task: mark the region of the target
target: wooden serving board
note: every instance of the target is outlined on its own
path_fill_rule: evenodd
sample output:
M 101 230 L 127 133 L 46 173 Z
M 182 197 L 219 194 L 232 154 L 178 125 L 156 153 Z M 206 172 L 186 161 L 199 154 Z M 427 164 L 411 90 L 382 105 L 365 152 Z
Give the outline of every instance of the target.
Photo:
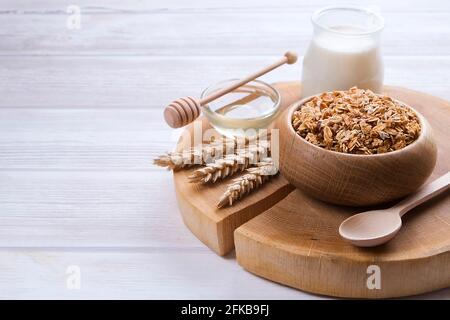
M 226 185 L 231 180 L 226 180 L 222 183 L 218 183 L 205 185 L 189 183 L 188 176 L 196 169 L 178 171 L 174 173 L 174 181 L 179 207 L 186 225 L 203 243 L 220 255 L 225 255 L 234 249 L 234 239 L 233 234 L 235 229 L 244 223 L 270 208 L 291 192 L 294 188 L 282 176 L 278 176 L 255 193 L 241 200 L 231 207 L 217 209 L 216 205 L 221 195 L 226 190 Z M 285 109 L 300 98 L 301 92 L 301 84 L 296 82 L 274 84 L 282 96 L 281 103 L 281 109 Z M 178 142 L 178 149 L 182 150 L 195 145 L 193 137 L 194 126 L 201 126 L 203 131 L 211 128 L 207 120 L 203 117 L 188 126 Z
M 397 297 L 418 294 L 450 286 L 450 200 L 449 191 L 419 207 L 404 217 L 404 226 L 395 239 L 385 245 L 375 248 L 357 248 L 342 240 L 338 233 L 338 225 L 352 213 L 368 210 L 330 205 L 312 198 L 293 188 L 280 176 L 259 191 L 232 207 L 219 210 L 215 208 L 216 201 L 225 188 L 226 183 L 218 184 L 211 188 L 186 183 L 189 172 L 181 171 L 174 174 L 178 200 L 185 223 L 200 240 L 222 256 L 233 249 L 233 230 L 238 263 L 250 272 L 276 282 L 310 292 L 341 297 L 374 298 Z M 424 115 L 431 124 L 438 147 L 438 160 L 430 180 L 450 170 L 450 103 L 429 95 L 397 87 L 385 87 L 385 93 L 411 105 Z M 291 82 L 277 85 L 284 99 L 284 107 L 298 99 L 300 95 L 300 83 Z M 191 143 L 182 138 L 178 146 L 183 147 Z M 367 281 L 373 283 L 376 288 L 369 289 Z M 372 280 L 379 275 L 380 282 Z

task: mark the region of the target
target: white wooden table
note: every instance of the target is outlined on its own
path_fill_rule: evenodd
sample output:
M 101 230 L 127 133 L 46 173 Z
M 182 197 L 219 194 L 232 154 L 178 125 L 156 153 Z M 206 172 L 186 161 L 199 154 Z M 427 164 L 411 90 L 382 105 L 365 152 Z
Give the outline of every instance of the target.
M 210 84 L 222 79 L 241 76 L 272 60 L 288 49 L 304 51 L 311 34 L 310 15 L 316 9 L 335 1 L 261 0 L 246 1 L 118 0 L 49 0 L 29 1 L 0 0 L 0 298 L 225 298 L 317 299 L 321 298 L 263 280 L 241 269 L 232 254 L 225 258 L 218 257 L 193 236 L 184 226 L 177 208 L 171 176 L 167 171 L 152 166 L 151 158 L 172 148 L 179 132 L 170 130 L 163 122 L 162 109 L 166 103 L 180 96 L 197 93 Z M 450 100 L 450 3 L 445 0 L 383 1 L 354 1 L 379 7 L 386 20 L 383 42 L 386 72 L 385 82 L 427 92 Z M 270 81 L 300 79 L 300 65 L 284 67 L 263 79 Z M 66 12 L 69 4 L 81 8 L 81 28 L 76 30 L 76 17 Z M 450 298 L 450 288 L 426 295 L 421 298 Z M 81 275 L 81 288 L 72 281 L 79 270 Z

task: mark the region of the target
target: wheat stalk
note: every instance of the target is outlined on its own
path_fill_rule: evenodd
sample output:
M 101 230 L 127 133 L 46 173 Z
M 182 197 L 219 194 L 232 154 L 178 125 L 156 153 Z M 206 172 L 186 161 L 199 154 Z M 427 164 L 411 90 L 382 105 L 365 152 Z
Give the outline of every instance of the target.
M 175 171 L 181 169 L 189 167 L 194 166 L 196 163 L 195 159 L 197 158 L 196 154 L 194 153 L 185 154 L 176 152 L 170 152 L 172 153 L 167 153 L 159 156 L 153 160 L 153 163 L 158 166 L 167 168 Z
M 241 151 L 239 151 L 235 154 L 227 155 L 222 159 L 218 159 L 202 168 L 196 170 L 189 176 L 190 182 L 200 182 L 205 183 L 209 182 L 213 183 L 220 179 L 223 179 L 236 173 L 241 172 L 253 165 L 261 161 L 262 156 L 267 156 L 268 148 L 261 146 L 251 146 Z
M 162 167 L 166 167 L 174 171 L 182 169 L 189 168 L 196 165 L 204 165 L 211 162 L 218 157 L 222 157 L 225 143 L 225 141 L 221 140 L 219 141 L 214 141 L 209 144 L 202 145 L 201 147 L 196 148 L 192 148 L 178 152 L 169 152 L 165 154 L 159 156 L 154 160 L 154 164 Z
M 234 179 L 232 183 L 228 185 L 226 191 L 222 195 L 217 204 L 217 207 L 220 208 L 227 206 L 227 205 L 232 206 L 234 202 L 235 202 L 258 188 L 263 184 L 269 180 L 278 173 L 278 169 L 273 163 L 272 158 L 267 158 L 257 164 L 257 167 L 254 167 L 247 169 L 248 173 L 238 178 Z
M 201 145 L 200 147 L 192 148 L 178 152 L 169 152 L 159 156 L 153 160 L 153 163 L 158 166 L 167 168 L 175 171 L 177 170 L 189 168 L 196 165 L 206 165 L 214 162 L 219 159 L 223 159 L 223 155 L 232 154 L 237 154 L 241 147 L 245 147 L 257 140 L 258 136 L 246 138 L 241 141 L 239 139 L 223 138 L 217 140 L 213 140 L 208 144 Z M 265 139 L 258 142 L 262 146 L 270 144 Z

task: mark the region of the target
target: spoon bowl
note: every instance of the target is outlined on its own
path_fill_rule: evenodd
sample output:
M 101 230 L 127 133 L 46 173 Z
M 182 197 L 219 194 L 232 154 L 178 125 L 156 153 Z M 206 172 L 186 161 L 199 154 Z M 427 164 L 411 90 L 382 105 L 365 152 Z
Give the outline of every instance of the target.
M 392 239 L 398 232 L 402 225 L 401 217 L 415 207 L 433 198 L 449 189 L 450 185 L 450 172 L 447 173 L 430 183 L 423 186 L 415 193 L 404 199 L 389 209 L 368 211 L 351 216 L 342 222 L 339 228 L 339 232 L 342 237 L 357 246 L 364 247 L 370 247 L 380 245 Z
M 402 225 L 402 221 L 398 213 L 394 211 L 378 210 L 374 210 L 351 216 L 342 223 L 339 228 L 339 232 L 342 237 L 355 245 L 363 247 L 370 247 L 382 244 L 392 239 L 399 231 Z

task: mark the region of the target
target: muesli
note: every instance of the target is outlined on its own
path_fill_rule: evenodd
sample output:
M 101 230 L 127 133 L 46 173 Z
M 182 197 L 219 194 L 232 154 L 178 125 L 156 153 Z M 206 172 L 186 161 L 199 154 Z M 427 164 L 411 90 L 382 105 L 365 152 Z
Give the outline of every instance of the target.
M 380 154 L 401 149 L 412 143 L 419 137 L 421 130 L 419 119 L 413 110 L 408 106 L 385 95 L 378 95 L 369 90 L 360 89 L 353 87 L 346 91 L 336 91 L 323 93 L 314 97 L 301 106 L 299 110 L 295 111 L 292 118 L 292 124 L 297 134 L 313 144 L 326 149 L 339 152 L 357 154 Z

